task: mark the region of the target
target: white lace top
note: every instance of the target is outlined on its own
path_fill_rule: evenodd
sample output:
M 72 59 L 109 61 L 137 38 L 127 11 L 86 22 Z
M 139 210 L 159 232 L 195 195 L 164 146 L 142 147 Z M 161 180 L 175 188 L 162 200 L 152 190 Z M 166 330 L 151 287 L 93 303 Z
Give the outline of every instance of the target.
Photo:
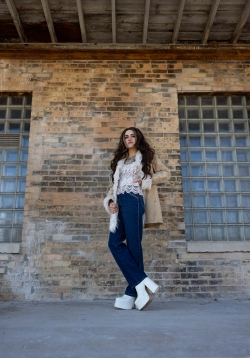
M 134 180 L 139 179 L 140 179 L 140 176 L 138 175 L 139 171 L 139 169 L 136 162 L 135 161 L 135 157 L 132 157 L 127 160 L 126 160 L 121 169 L 118 187 L 117 191 L 117 195 L 127 193 L 131 193 L 136 194 L 143 195 L 141 187 L 138 183 L 134 183 Z

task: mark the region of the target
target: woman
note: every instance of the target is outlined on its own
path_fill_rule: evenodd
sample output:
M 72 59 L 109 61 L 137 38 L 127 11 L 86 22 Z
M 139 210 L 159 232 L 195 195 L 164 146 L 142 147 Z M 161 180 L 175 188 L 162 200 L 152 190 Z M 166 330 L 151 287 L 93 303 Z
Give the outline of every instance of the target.
M 126 309 L 132 309 L 135 305 L 138 310 L 144 309 L 152 300 L 152 293 L 158 292 L 159 286 L 155 283 L 145 274 L 144 270 L 142 246 L 141 246 L 143 227 L 143 221 L 145 227 L 156 226 L 162 224 L 162 214 L 156 184 L 166 182 L 170 177 L 170 172 L 156 156 L 153 148 L 148 144 L 140 130 L 134 127 L 129 127 L 121 133 L 120 140 L 111 163 L 111 172 L 112 185 L 107 196 L 104 200 L 104 206 L 107 212 L 111 215 L 110 222 L 109 248 L 128 283 L 125 293 L 122 297 L 116 298 L 115 303 L 115 308 Z

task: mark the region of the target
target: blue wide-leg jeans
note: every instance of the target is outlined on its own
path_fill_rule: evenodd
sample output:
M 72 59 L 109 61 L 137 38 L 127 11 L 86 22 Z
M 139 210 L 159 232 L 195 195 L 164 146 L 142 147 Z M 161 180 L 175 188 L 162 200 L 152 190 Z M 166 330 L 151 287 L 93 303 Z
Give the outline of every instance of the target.
M 118 195 L 118 205 L 119 209 L 118 218 L 118 227 L 115 233 L 110 232 L 108 245 L 111 252 L 128 283 L 128 287 L 126 289 L 125 294 L 131 296 L 136 297 L 137 295 L 135 288 L 141 281 L 147 277 L 144 271 L 143 255 L 141 241 L 142 243 L 143 223 L 143 215 L 145 211 L 144 206 L 144 200 L 142 196 L 138 194 L 129 193 L 126 193 Z

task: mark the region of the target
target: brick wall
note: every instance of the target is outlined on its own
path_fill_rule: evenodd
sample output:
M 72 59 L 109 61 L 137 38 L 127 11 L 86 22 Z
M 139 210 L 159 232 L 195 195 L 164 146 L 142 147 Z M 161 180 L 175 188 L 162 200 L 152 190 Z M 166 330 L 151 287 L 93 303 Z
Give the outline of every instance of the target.
M 162 286 L 158 298 L 209 298 L 248 297 L 250 289 L 250 253 L 239 252 L 225 253 L 187 253 L 184 232 L 183 207 L 179 147 L 177 100 L 177 92 L 240 91 L 249 91 L 250 65 L 246 62 L 228 62 L 122 61 L 62 61 L 0 60 L 0 91 L 31 91 L 33 96 L 25 211 L 21 255 L 12 255 L 1 277 L 1 293 L 3 299 L 80 299 L 90 297 L 114 297 L 118 294 L 122 294 L 126 284 L 107 247 L 109 219 L 103 208 L 102 203 L 109 184 L 109 163 L 120 133 L 126 126 L 137 126 L 146 134 L 159 156 L 171 169 L 172 177 L 169 183 L 160 185 L 159 190 L 165 224 L 159 229 L 145 229 L 143 242 L 146 272 Z

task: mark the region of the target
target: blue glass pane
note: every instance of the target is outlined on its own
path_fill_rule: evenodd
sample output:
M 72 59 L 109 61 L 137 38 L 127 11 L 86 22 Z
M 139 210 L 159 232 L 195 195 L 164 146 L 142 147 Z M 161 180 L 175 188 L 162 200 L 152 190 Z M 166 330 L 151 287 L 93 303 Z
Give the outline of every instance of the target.
M 20 123 L 9 123 L 8 130 L 8 132 L 13 133 L 19 133 L 20 131 Z
M 187 141 L 186 137 L 180 137 L 180 145 L 185 147 L 186 145 L 187 147 Z
M 228 207 L 232 207 L 234 208 L 239 206 L 239 199 L 237 194 L 226 194 L 226 206 Z
M 13 242 L 21 242 L 22 238 L 22 229 L 20 228 L 14 228 L 13 231 Z
M 241 191 L 250 192 L 250 180 L 248 179 L 241 179 L 240 181 Z
M 207 167 L 207 176 L 213 176 L 217 177 L 220 176 L 220 166 L 215 164 L 208 164 Z
M 230 123 L 226 122 L 225 123 L 223 122 L 221 123 L 219 123 L 219 132 L 230 132 Z
M 191 170 L 192 176 L 203 176 L 205 175 L 205 171 L 204 166 L 203 164 L 199 165 L 191 165 Z
M 23 136 L 22 139 L 22 146 L 24 147 L 28 147 L 29 143 L 29 137 L 27 136 Z
M 195 241 L 205 241 L 209 240 L 209 227 L 207 226 L 204 226 L 200 227 L 194 227 L 194 235 Z
M 14 203 L 15 197 L 14 195 L 0 195 L 0 207 L 3 208 L 12 208 L 14 207 Z
M 5 119 L 6 117 L 6 110 L 0 109 L 0 119 Z
M 12 224 L 12 220 L 13 212 L 11 211 L 0 211 L 0 225 L 10 225 Z
M 211 151 L 213 150 L 206 150 L 206 161 L 212 162 L 217 161 L 218 161 L 218 152 L 215 150 Z
M 245 236 L 246 240 L 250 240 L 250 226 L 245 226 L 244 228 Z
M 16 173 L 17 165 L 13 164 L 14 165 L 8 164 L 4 164 L 2 167 L 2 175 L 5 176 L 16 176 Z
M 191 210 L 185 210 L 184 212 L 185 224 L 191 224 L 192 222 L 192 214 Z
M 243 213 L 243 219 L 245 224 L 250 224 L 250 211 L 244 210 Z
M 246 123 L 234 123 L 234 128 L 235 132 L 245 132 L 246 129 L 245 124 Z
M 205 180 L 204 180 L 200 179 L 202 180 L 192 180 L 192 191 L 205 191 Z
M 199 224 L 208 223 L 208 212 L 205 210 L 194 210 L 194 222 L 195 224 Z
M 10 242 L 11 240 L 12 229 L 10 228 L 0 228 L 0 241 L 3 242 Z
M 233 118 L 236 119 L 242 119 L 244 118 L 244 114 L 243 110 L 239 109 L 235 110 L 233 110 Z
M 187 207 L 191 207 L 191 195 L 188 194 L 184 194 L 184 207 L 186 208 Z
M 204 132 L 211 132 L 211 133 L 215 132 L 215 123 L 205 123 L 203 124 Z
M 189 132 L 200 132 L 200 123 L 192 123 L 192 122 L 190 123 L 189 121 L 188 126 Z
M 224 183 L 225 191 L 236 191 L 236 180 L 224 180 Z
M 23 128 L 23 132 L 29 132 L 30 130 L 30 123 L 24 123 Z M 29 114 L 29 117 L 25 117 L 28 118 L 31 116 Z
M 197 110 L 187 110 L 188 115 L 188 119 L 195 119 L 199 118 L 199 111 Z
M 181 161 L 183 162 L 187 162 L 188 160 L 188 154 L 187 150 L 183 150 L 182 148 L 181 153 Z
M 12 109 L 10 111 L 10 118 L 13 119 L 21 119 L 22 117 L 22 110 L 20 109 L 16 110 Z
M 203 161 L 202 150 L 191 150 L 190 153 L 190 160 L 195 162 L 196 161 Z
M 23 164 L 19 166 L 19 176 L 26 176 L 27 170 L 27 165 L 25 165 Z
M 224 212 L 221 210 L 213 210 L 215 211 L 211 211 L 210 214 L 211 219 L 211 223 L 216 224 L 221 224 L 225 223 Z
M 190 146 L 194 146 L 197 147 L 201 146 L 201 138 L 199 137 L 191 137 L 190 136 L 189 141 Z
M 1 192 L 15 192 L 15 181 L 16 183 L 15 179 L 2 179 L 1 184 Z
M 222 199 L 222 195 L 209 195 L 210 207 L 220 208 L 224 206 L 223 203 Z
M 189 176 L 189 167 L 190 166 L 186 165 L 183 164 L 181 168 L 182 170 L 182 176 Z
M 23 161 L 27 161 L 28 159 L 28 150 L 23 149 L 22 151 L 21 149 L 21 155 L 20 160 Z
M 225 227 L 223 226 L 219 226 L 215 225 L 217 226 L 212 226 L 211 229 L 212 240 L 216 241 L 220 241 L 225 240 L 227 239 L 225 231 Z
M 247 147 L 247 137 L 236 137 L 236 146 L 240 147 L 241 146 L 245 147 L 246 145 Z
M 249 151 L 247 150 L 236 150 L 237 154 L 237 158 L 238 162 L 247 162 L 248 160 L 248 158 L 249 154 L 248 156 Z
M 5 128 L 4 123 L 0 123 L 0 133 L 3 133 L 4 131 L 4 126 Z
M 234 165 L 223 165 L 223 175 L 226 176 L 233 176 L 235 175 L 234 170 L 235 169 Z
M 222 110 L 217 110 L 218 118 L 219 119 L 227 119 L 229 118 L 229 114 L 228 109 L 220 109 Z
M 243 196 L 242 194 L 242 206 L 245 208 L 250 208 L 250 195 L 248 195 L 244 194 Z
M 23 221 L 23 213 L 24 215 L 23 211 L 17 211 L 15 212 L 15 216 L 14 223 L 17 224 L 22 225 Z
M 228 236 L 229 240 L 234 241 L 238 241 L 243 240 L 243 238 L 242 229 L 240 227 L 228 226 Z
M 221 153 L 222 161 L 231 162 L 234 160 L 233 151 L 231 150 L 222 150 Z
M 250 174 L 250 168 L 249 164 L 240 164 L 238 165 L 239 175 L 242 176 L 249 176 Z
M 241 223 L 241 218 L 240 211 L 234 210 L 229 210 L 226 212 L 227 222 L 230 224 L 237 224 Z
M 26 180 L 22 179 L 20 179 L 19 181 L 18 179 L 18 184 L 17 191 L 20 192 L 25 192 L 26 184 Z
M 206 196 L 204 195 L 199 195 L 195 194 L 194 196 L 193 194 L 194 207 L 206 207 Z
M 232 146 L 232 138 L 230 137 L 220 137 L 220 144 L 223 148 L 224 147 Z
M 205 144 L 205 146 L 213 147 L 217 146 L 217 138 L 215 137 L 206 137 L 204 138 Z
M 190 181 L 188 179 L 184 179 L 186 180 L 183 180 L 183 190 L 184 192 L 189 191 L 190 191 Z
M 221 190 L 220 185 L 220 180 L 208 180 L 208 190 L 211 191 L 217 192 Z
M 16 208 L 23 208 L 24 206 L 24 195 L 17 195 L 16 200 Z
M 191 241 L 193 239 L 192 228 L 193 227 L 187 226 L 186 225 L 185 232 L 186 240 L 189 241 Z
M 10 162 L 14 162 L 18 161 L 18 150 L 16 149 L 9 149 L 7 150 L 7 149 L 5 150 L 4 161 Z

